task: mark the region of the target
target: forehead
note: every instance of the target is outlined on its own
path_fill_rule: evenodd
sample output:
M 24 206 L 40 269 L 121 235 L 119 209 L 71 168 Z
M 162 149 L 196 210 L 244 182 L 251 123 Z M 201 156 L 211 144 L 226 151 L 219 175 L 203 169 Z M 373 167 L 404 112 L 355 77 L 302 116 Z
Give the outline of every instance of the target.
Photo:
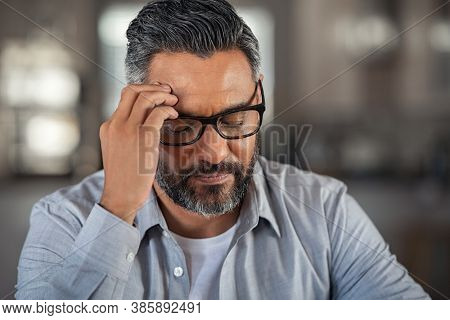
M 173 93 L 178 97 L 179 101 L 175 108 L 180 112 L 193 115 L 208 116 L 221 112 L 229 106 L 246 102 L 254 91 L 255 84 L 252 78 L 252 72 L 245 54 L 239 50 L 220 51 L 205 59 L 189 53 L 158 53 L 153 59 L 149 67 L 149 82 L 157 82 L 168 84 L 172 87 Z

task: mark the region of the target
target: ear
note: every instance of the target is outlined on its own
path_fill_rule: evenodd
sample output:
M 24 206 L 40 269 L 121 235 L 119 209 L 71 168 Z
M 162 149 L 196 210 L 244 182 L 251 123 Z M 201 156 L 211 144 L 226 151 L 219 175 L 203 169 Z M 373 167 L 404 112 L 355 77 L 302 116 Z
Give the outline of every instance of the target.
M 262 89 L 259 89 L 258 92 L 259 93 L 258 96 L 258 101 L 262 102 L 262 95 L 260 90 Z M 259 78 L 260 81 L 263 82 L 264 76 L 262 73 L 260 73 Z

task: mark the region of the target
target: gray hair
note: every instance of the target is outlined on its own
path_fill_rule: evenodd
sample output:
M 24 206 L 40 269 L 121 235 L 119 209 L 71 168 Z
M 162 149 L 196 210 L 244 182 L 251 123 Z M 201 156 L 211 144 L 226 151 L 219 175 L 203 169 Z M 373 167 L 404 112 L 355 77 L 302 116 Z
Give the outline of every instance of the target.
M 235 49 L 239 49 L 246 55 L 252 71 L 252 76 L 256 82 L 260 68 L 260 58 L 258 41 L 246 23 L 237 14 L 234 8 L 226 0 L 157 0 L 147 3 L 130 24 L 126 33 L 128 41 L 125 63 L 126 73 L 128 83 L 144 83 L 148 78 L 149 65 L 155 54 L 165 52 L 184 52 L 191 53 L 203 58 L 209 57 L 216 52 Z

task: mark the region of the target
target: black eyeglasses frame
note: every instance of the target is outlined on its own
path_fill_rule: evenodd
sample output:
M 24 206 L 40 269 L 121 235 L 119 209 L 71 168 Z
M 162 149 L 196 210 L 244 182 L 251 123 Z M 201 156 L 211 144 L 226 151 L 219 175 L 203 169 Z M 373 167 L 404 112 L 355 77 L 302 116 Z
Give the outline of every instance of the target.
M 215 130 L 222 138 L 230 140 L 241 139 L 251 136 L 255 134 L 260 130 L 262 123 L 263 119 L 263 115 L 266 109 L 265 105 L 265 101 L 264 92 L 261 79 L 256 82 L 254 93 L 253 93 L 247 104 L 250 104 L 256 95 L 258 87 L 258 85 L 261 89 L 261 93 L 262 103 L 255 105 L 249 105 L 242 107 L 234 109 L 227 110 L 223 112 L 210 117 L 204 117 L 185 115 L 181 115 L 176 119 L 185 119 L 196 120 L 202 123 L 202 127 L 197 136 L 193 141 L 180 143 L 170 143 L 160 140 L 160 143 L 167 146 L 185 146 L 193 144 L 199 140 L 202 136 L 205 130 L 207 125 L 211 125 Z M 259 124 L 257 129 L 253 132 L 242 136 L 234 137 L 229 137 L 224 135 L 219 129 L 217 125 L 219 118 L 234 113 L 249 110 L 254 110 L 258 111 L 259 115 Z

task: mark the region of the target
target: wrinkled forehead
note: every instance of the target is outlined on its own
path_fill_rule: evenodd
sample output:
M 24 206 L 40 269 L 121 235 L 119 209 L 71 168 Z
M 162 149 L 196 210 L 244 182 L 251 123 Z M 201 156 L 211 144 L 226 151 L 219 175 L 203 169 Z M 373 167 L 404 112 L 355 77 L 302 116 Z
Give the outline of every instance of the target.
M 173 88 L 173 93 L 180 100 L 174 108 L 181 113 L 199 116 L 209 116 L 219 113 L 231 106 L 246 103 L 254 92 L 255 84 L 252 78 L 251 68 L 245 55 L 239 50 L 231 50 L 224 52 L 218 52 L 208 58 L 203 58 L 187 53 L 161 53 L 156 55 L 150 64 L 149 77 L 149 82 L 158 82 L 169 85 Z

